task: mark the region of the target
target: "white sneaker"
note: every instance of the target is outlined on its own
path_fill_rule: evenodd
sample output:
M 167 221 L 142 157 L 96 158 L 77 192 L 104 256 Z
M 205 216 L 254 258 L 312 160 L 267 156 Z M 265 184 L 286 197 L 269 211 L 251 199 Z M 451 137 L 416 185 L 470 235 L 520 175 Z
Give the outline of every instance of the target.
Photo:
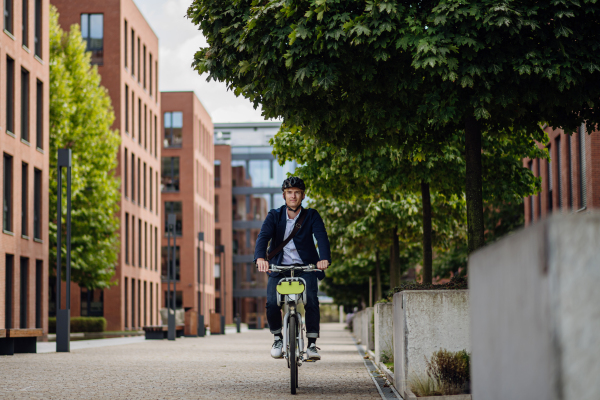
M 271 351 L 271 356 L 276 359 L 284 357 L 282 355 L 283 340 L 279 338 L 276 338 L 273 344 Z
M 318 350 L 320 350 L 321 349 L 315 346 L 317 345 L 313 343 L 308 347 L 306 352 L 308 360 L 316 361 L 321 359 L 321 357 L 317 351 Z

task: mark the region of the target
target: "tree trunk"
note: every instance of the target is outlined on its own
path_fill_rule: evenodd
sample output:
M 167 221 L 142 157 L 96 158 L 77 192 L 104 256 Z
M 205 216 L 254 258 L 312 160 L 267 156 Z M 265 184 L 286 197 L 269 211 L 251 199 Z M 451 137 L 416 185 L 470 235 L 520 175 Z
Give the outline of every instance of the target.
M 484 232 L 483 209 L 482 186 L 482 159 L 481 155 L 482 145 L 482 137 L 481 126 L 477 120 L 473 117 L 467 117 L 465 124 L 465 138 L 466 182 L 465 189 L 466 194 L 467 214 L 468 242 L 468 250 L 469 254 L 484 245 Z
M 422 284 L 432 284 L 432 227 L 431 204 L 429 184 L 423 181 L 421 183 L 422 201 L 423 213 L 422 211 L 423 223 L 423 279 Z
M 377 249 L 376 252 L 376 267 L 375 271 L 376 279 L 375 296 L 377 301 L 381 300 L 382 298 L 382 290 L 381 273 L 381 269 L 379 253 L 379 249 Z
M 393 291 L 394 288 L 400 285 L 401 279 L 401 271 L 399 255 L 399 237 L 395 228 L 392 231 L 392 244 L 390 248 L 390 289 Z

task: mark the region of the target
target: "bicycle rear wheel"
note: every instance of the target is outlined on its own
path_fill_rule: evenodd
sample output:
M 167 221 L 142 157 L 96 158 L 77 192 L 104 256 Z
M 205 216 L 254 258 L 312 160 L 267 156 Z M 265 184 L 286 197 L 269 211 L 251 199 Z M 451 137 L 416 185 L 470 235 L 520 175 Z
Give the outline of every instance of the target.
M 289 325 L 288 330 L 289 340 L 288 342 L 289 346 L 288 350 L 290 367 L 290 376 L 291 380 L 290 384 L 291 390 L 291 394 L 296 394 L 298 372 L 297 355 L 296 350 L 297 346 L 296 339 L 297 338 L 296 331 L 296 318 L 292 315 L 289 319 Z

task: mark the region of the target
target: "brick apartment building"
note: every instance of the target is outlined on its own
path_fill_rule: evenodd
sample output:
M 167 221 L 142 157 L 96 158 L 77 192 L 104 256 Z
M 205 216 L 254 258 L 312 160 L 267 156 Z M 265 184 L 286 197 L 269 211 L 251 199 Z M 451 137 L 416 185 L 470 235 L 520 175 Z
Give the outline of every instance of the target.
M 233 288 L 234 275 L 233 268 L 233 256 L 232 207 L 232 186 L 231 147 L 227 144 L 217 144 L 214 146 L 215 152 L 214 170 L 215 204 L 215 242 L 219 249 L 223 249 L 224 253 L 218 252 L 217 257 L 219 276 L 215 281 L 215 286 L 217 297 L 215 303 L 215 312 L 218 313 L 225 311 L 226 323 L 232 323 L 234 315 Z M 222 300 L 223 296 L 225 300 L 224 306 L 226 310 L 222 309 L 223 305 Z M 223 256 L 224 264 L 221 259 Z
M 49 159 L 49 0 L 30 0 L 19 2 L 6 0 L 4 4 L 3 32 L 0 36 L 0 90 L 2 94 L 0 112 L 0 148 L 2 159 L 0 179 L 2 186 L 3 205 L 2 220 L 2 236 L 0 243 L 0 329 L 19 328 L 42 328 L 46 335 L 48 331 L 48 206 L 47 202 Z
M 208 315 L 215 310 L 215 267 L 214 206 L 213 164 L 214 156 L 212 120 L 197 97 L 193 92 L 161 92 L 163 118 L 161 191 L 164 222 L 161 239 L 162 252 L 161 261 L 163 301 L 162 307 L 166 307 L 167 275 L 167 239 L 166 234 L 167 216 L 170 212 L 176 214 L 176 267 L 177 283 L 176 304 L 178 308 L 200 310 L 208 324 Z M 198 233 L 203 233 L 203 241 L 199 240 Z
M 524 203 L 525 221 L 526 226 L 543 218 L 554 212 L 579 212 L 597 208 L 600 208 L 600 132 L 594 132 L 589 136 L 583 124 L 577 131 L 570 136 L 564 134 L 563 130 L 549 127 L 545 128 L 550 140 L 548 146 L 550 153 L 551 160 L 524 159 L 524 166 L 530 169 L 536 177 L 542 177 L 542 191 L 537 195 L 526 198 Z
M 113 129 L 119 129 L 122 141 L 118 156 L 117 176 L 121 178 L 120 226 L 121 250 L 114 280 L 116 285 L 106 290 L 97 290 L 92 293 L 73 285 L 71 293 L 71 316 L 105 316 L 108 330 L 135 329 L 145 325 L 160 323 L 159 310 L 161 303 L 159 256 L 162 209 L 160 205 L 159 177 L 160 173 L 161 148 L 159 134 L 161 123 L 158 83 L 158 38 L 132 0 L 52 0 L 60 15 L 59 22 L 62 28 L 68 30 L 72 24 L 80 24 L 83 39 L 87 41 L 88 49 L 92 54 L 92 63 L 97 65 L 104 86 L 110 95 L 115 114 Z

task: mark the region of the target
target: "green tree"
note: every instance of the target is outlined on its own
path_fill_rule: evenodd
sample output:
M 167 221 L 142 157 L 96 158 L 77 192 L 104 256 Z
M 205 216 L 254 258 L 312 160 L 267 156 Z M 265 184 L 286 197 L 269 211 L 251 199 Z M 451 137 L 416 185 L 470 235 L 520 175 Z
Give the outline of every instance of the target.
M 118 234 L 119 224 L 118 215 L 120 195 L 120 181 L 115 175 L 120 139 L 118 132 L 111 129 L 114 118 L 111 102 L 106 90 L 101 84 L 101 79 L 96 66 L 90 66 L 90 54 L 86 52 L 86 45 L 82 40 L 78 25 L 73 25 L 69 33 L 64 32 L 59 25 L 57 9 L 51 5 L 50 12 L 50 189 L 49 198 L 50 232 L 50 258 L 55 264 L 57 237 L 57 150 L 63 148 L 71 148 L 72 155 L 72 281 L 90 290 L 108 287 L 117 282 L 111 281 L 115 271 L 120 243 Z M 66 212 L 63 212 L 62 226 L 65 233 Z M 63 210 L 66 210 L 66 196 L 63 194 Z M 64 261 L 66 256 L 66 247 L 62 248 Z
M 425 142 L 442 145 L 452 134 L 464 133 L 465 189 L 468 210 L 469 252 L 484 244 L 482 145 L 484 131 L 509 139 L 533 138 L 543 143 L 545 137 L 539 126 L 540 121 L 572 131 L 583 122 L 595 127 L 600 118 L 593 111 L 596 93 L 588 88 L 600 86 L 597 17 L 599 10 L 595 0 L 576 2 L 501 1 L 493 0 L 468 1 L 442 0 L 425 2 L 388 0 L 357 1 L 289 0 L 281 2 L 194 0 L 187 14 L 206 36 L 209 46 L 196 52 L 194 65 L 200 73 L 208 72 L 209 78 L 226 82 L 229 88 L 261 105 L 265 117 L 282 117 L 288 126 L 302 126 L 305 133 L 326 142 L 340 143 L 351 148 L 384 143 L 413 147 Z

